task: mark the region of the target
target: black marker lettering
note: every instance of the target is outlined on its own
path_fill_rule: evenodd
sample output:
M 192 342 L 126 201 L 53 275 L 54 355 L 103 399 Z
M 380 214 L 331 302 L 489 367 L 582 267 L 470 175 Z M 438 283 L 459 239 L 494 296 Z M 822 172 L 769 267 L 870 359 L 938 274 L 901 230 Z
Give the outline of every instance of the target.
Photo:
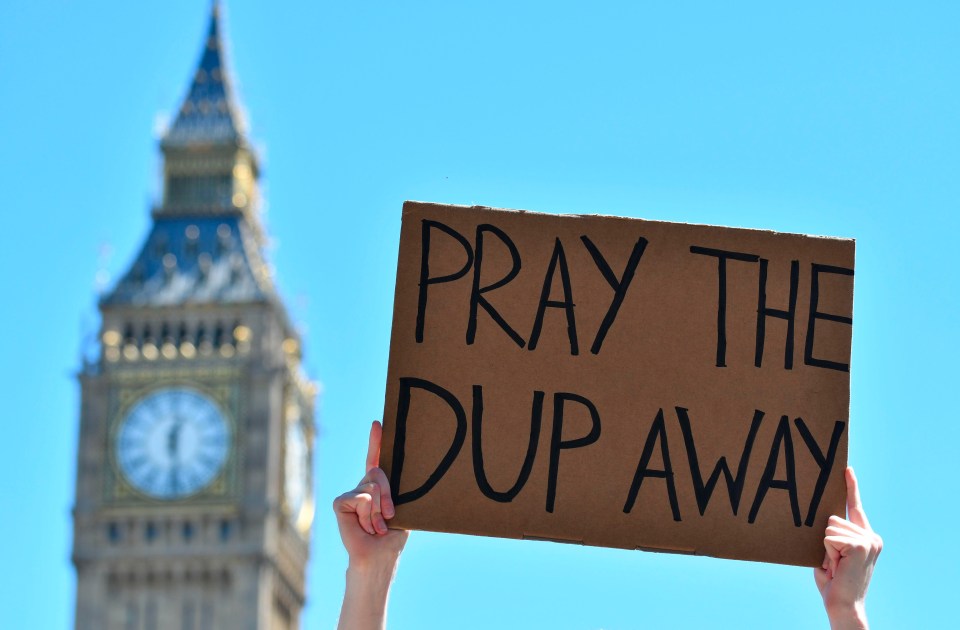
M 782 416 L 775 434 L 768 460 L 760 481 L 755 499 L 748 517 L 748 523 L 754 523 L 764 498 L 768 490 L 772 488 L 788 490 L 794 524 L 799 528 L 801 524 L 797 492 L 794 454 L 788 416 Z M 781 449 L 783 450 L 785 461 L 785 473 L 786 479 L 780 480 L 774 478 Z
M 727 298 L 726 263 L 727 259 L 749 262 L 755 262 L 759 261 L 759 256 L 752 254 L 720 250 L 696 246 L 690 246 L 691 253 L 716 257 L 718 261 L 718 304 L 717 327 L 717 344 L 716 367 L 726 367 L 725 361 L 726 343 L 726 304 Z
M 587 236 L 583 235 L 581 240 L 591 255 L 600 272 L 614 290 L 614 297 L 599 328 L 591 348 L 591 353 L 598 354 L 606 335 L 613 323 L 623 302 L 638 265 L 648 243 L 645 238 L 640 237 L 634 246 L 623 272 L 618 279 L 598 248 Z
M 508 490 L 504 492 L 498 492 L 490 486 L 484 469 L 482 443 L 482 426 L 483 408 L 482 387 L 478 385 L 473 385 L 472 446 L 474 471 L 478 486 L 484 495 L 496 501 L 506 503 L 514 499 L 526 483 L 532 470 L 538 444 L 542 419 L 544 392 L 540 391 L 534 392 L 531 416 L 531 430 L 526 454 L 516 483 Z
M 674 521 L 681 521 L 681 519 L 670 460 L 663 410 L 660 409 L 650 429 L 623 509 L 623 513 L 630 513 L 633 507 L 639 491 L 643 482 L 646 477 L 660 478 L 665 479 L 668 496 Z M 648 465 L 654 448 L 659 440 L 664 470 L 649 470 Z
M 445 389 L 427 380 L 411 377 L 401 377 L 400 383 L 392 465 L 390 480 L 391 487 L 394 491 L 394 504 L 399 505 L 419 499 L 432 489 L 448 470 L 458 455 L 465 440 L 467 429 L 467 421 L 465 411 L 455 396 Z M 410 393 L 413 388 L 425 390 L 441 398 L 453 411 L 456 419 L 457 427 L 453 442 L 436 469 L 420 487 L 406 492 L 400 493 L 400 483 L 405 451 L 406 428 L 410 405 Z
M 735 478 L 731 472 L 725 456 L 720 457 L 708 480 L 704 483 L 699 463 L 687 409 L 680 407 L 675 407 L 677 416 L 683 435 L 692 476 L 695 494 L 700 515 L 704 514 L 720 475 L 724 475 L 729 495 L 732 512 L 736 516 L 744 487 L 747 469 L 753 445 L 764 416 L 764 411 L 756 410 L 745 442 Z
M 809 527 L 814 524 L 818 508 L 828 479 L 832 470 L 836 455 L 839 442 L 845 427 L 845 423 L 836 420 L 826 455 L 824 455 L 817 442 L 801 418 L 796 418 L 794 422 L 803 440 L 820 469 L 812 498 L 804 524 Z
M 795 320 L 799 278 L 799 260 L 791 261 L 789 300 L 787 311 L 766 307 L 766 289 L 768 260 L 760 258 L 760 266 L 756 346 L 755 357 L 755 367 L 761 367 L 764 349 L 765 337 L 765 325 L 767 317 L 774 317 L 787 320 L 787 326 L 784 365 L 784 369 L 792 369 L 793 361 Z
M 546 511 L 552 513 L 554 509 L 558 476 L 560 452 L 563 449 L 571 449 L 590 445 L 599 439 L 601 431 L 600 417 L 596 408 L 593 403 L 584 397 L 571 393 L 558 392 L 554 394 L 554 401 L 553 426 L 550 451 L 546 505 Z M 592 424 L 590 432 L 585 436 L 570 440 L 562 440 L 563 427 L 564 405 L 566 401 L 576 402 L 587 408 L 591 417 Z
M 821 319 L 852 325 L 852 318 L 833 314 L 818 312 L 819 292 L 819 274 L 827 273 L 850 276 L 855 275 L 852 269 L 812 263 L 812 279 L 809 314 L 804 359 L 805 364 L 840 371 L 849 372 L 849 365 L 845 363 L 832 361 L 813 357 L 815 325 L 817 319 Z
M 460 233 L 437 221 L 425 219 L 422 222 L 421 251 L 421 261 L 415 339 L 418 344 L 423 342 L 428 285 L 452 281 L 463 277 L 473 264 L 474 254 L 468 241 Z M 431 242 L 431 232 L 433 228 L 439 229 L 456 239 L 463 247 L 467 255 L 465 265 L 458 271 L 451 274 L 435 277 L 430 277 L 429 257 Z
M 510 337 L 522 349 L 526 343 L 513 329 L 483 295 L 505 285 L 514 279 L 521 269 L 521 261 L 519 253 L 515 245 L 505 232 L 489 224 L 482 224 L 477 227 L 476 234 L 476 248 L 472 289 L 471 293 L 468 326 L 466 336 L 466 343 L 471 346 L 474 342 L 476 333 L 478 305 L 482 307 L 490 316 Z M 482 267 L 484 236 L 487 232 L 491 233 L 501 240 L 510 252 L 512 263 L 510 271 L 501 279 L 484 287 L 480 286 Z
M 562 244 L 559 238 L 556 238 L 554 250 L 546 272 L 534 324 L 530 336 L 528 349 L 532 351 L 536 348 L 541 331 L 546 307 L 565 309 L 568 335 L 572 355 L 578 355 L 578 346 L 574 310 L 575 305 L 573 300 L 569 273 Z M 549 300 L 555 272 L 559 268 L 564 297 L 563 301 Z

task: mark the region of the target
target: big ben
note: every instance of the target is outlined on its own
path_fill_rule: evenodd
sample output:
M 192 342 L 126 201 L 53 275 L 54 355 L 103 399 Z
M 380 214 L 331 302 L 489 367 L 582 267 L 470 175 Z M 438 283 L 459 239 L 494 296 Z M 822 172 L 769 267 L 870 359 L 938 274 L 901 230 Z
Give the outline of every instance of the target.
M 160 143 L 163 160 L 163 193 L 152 213 L 152 225 L 137 255 L 118 283 L 100 299 L 100 356 L 80 372 L 81 396 L 73 554 L 77 575 L 77 629 L 125 628 L 136 629 L 297 628 L 305 597 L 305 571 L 314 509 L 312 476 L 314 385 L 302 375 L 300 339 L 275 288 L 262 252 L 266 234 L 259 216 L 259 159 L 248 138 L 224 63 L 218 6 L 214 4 L 199 60 L 186 96 Z

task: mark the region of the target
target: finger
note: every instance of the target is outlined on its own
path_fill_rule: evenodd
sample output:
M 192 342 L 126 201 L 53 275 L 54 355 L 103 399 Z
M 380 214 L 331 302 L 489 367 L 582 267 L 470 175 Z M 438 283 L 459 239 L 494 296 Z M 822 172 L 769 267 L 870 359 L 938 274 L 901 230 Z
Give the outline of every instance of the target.
M 847 507 L 848 517 L 851 522 L 859 526 L 869 530 L 870 526 L 861 502 L 857 479 L 852 467 L 847 467 L 845 476 L 847 489 Z
M 370 493 L 363 491 L 361 486 L 357 490 L 343 494 L 336 499 L 333 506 L 338 518 L 342 516 L 350 518 L 356 518 L 358 523 L 364 531 L 372 535 L 376 533 L 371 523 L 372 497 Z
M 353 501 L 354 495 L 352 492 L 348 492 L 341 495 L 336 498 L 333 503 L 333 511 L 338 514 L 352 512 L 356 511 L 349 505 Z
M 359 485 L 356 491 L 359 496 L 365 496 L 369 497 L 369 510 L 366 510 L 362 518 L 365 524 L 369 524 L 370 528 L 364 527 L 368 532 L 373 533 L 377 531 L 377 521 L 382 520 L 379 516 L 381 511 L 380 504 L 380 490 L 377 484 L 371 481 L 368 481 Z
M 826 554 L 825 560 L 826 564 L 826 569 L 831 577 L 834 575 L 840 558 L 840 552 L 830 541 L 828 537 L 824 537 L 824 543 Z
M 865 557 L 869 554 L 868 545 L 862 538 L 846 536 L 825 536 L 825 542 L 834 547 L 839 551 L 841 557 Z
M 821 592 L 830 580 L 830 576 L 825 568 L 814 567 L 814 574 L 816 585 Z
M 363 488 L 370 494 L 372 498 L 370 520 L 371 518 L 371 525 L 376 532 L 380 534 L 386 534 L 388 529 L 382 515 L 381 492 L 380 486 L 376 482 L 371 482 Z
M 835 530 L 834 533 L 845 533 L 850 535 L 863 536 L 868 536 L 872 534 L 872 531 L 859 526 L 845 519 L 832 515 L 828 521 L 828 526 L 827 530 L 829 534 L 831 529 Z
M 377 467 L 368 471 L 367 478 L 378 485 L 380 493 L 380 506 L 383 516 L 388 519 L 392 518 L 395 514 L 395 506 L 393 502 L 389 482 L 384 472 L 381 468 Z
M 372 535 L 376 535 L 376 530 L 373 525 L 374 496 L 371 490 L 375 490 L 375 484 L 367 484 L 362 487 L 362 492 L 358 492 L 357 496 L 356 511 L 358 521 L 362 529 Z
M 368 451 L 366 459 L 366 465 L 365 469 L 368 473 L 371 469 L 379 466 L 380 446 L 382 435 L 382 424 L 378 421 L 374 421 L 371 426 L 368 445 Z
M 333 508 L 336 513 L 341 514 L 351 514 L 356 513 L 358 504 L 363 500 L 359 497 L 363 494 L 360 490 L 356 489 L 355 490 L 345 493 L 336 498 L 333 503 Z

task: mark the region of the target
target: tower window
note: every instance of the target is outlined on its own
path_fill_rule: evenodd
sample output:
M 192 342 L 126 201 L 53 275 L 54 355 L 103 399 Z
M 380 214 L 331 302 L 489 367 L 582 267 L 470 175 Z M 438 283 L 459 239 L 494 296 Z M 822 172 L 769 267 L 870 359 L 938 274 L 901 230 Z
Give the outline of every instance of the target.
M 226 205 L 230 198 L 231 182 L 229 175 L 203 175 L 199 176 L 170 176 L 167 182 L 166 197 L 166 203 L 177 206 L 203 206 L 215 204 Z M 209 102 L 201 100 L 199 107 L 202 111 L 209 108 Z
M 126 630 L 137 630 L 139 627 L 139 609 L 135 601 L 128 601 L 126 605 L 126 617 L 125 626 Z
M 194 532 L 193 524 L 190 522 L 184 522 L 182 528 L 182 536 L 185 541 L 189 541 L 193 538 Z
M 164 279 L 169 280 L 173 275 L 177 268 L 177 257 L 172 253 L 165 253 L 162 258 L 162 262 L 164 273 Z
M 213 346 L 205 325 L 202 322 L 198 327 L 196 333 L 196 347 L 202 355 L 208 355 L 213 351 Z
M 143 283 L 145 279 L 145 274 L 143 266 L 141 263 L 136 263 L 133 268 L 131 275 L 131 280 L 133 284 L 139 285 Z
M 156 630 L 158 625 L 157 621 L 157 605 L 155 600 L 151 599 L 147 601 L 145 608 L 144 623 L 144 630 Z
M 197 259 L 198 275 L 199 281 L 203 282 L 207 279 L 210 268 L 212 264 L 212 259 L 210 253 L 204 252 L 198 255 Z
M 195 623 L 196 617 L 196 607 L 193 601 L 184 602 L 182 617 L 182 626 L 183 630 L 194 630 L 196 625 Z
M 151 542 L 155 540 L 157 536 L 157 528 L 154 522 L 151 521 L 146 524 L 144 532 L 145 539 L 147 542 Z
M 201 604 L 200 617 L 200 630 L 213 630 L 213 603 L 207 599 Z
M 115 544 L 120 542 L 122 538 L 121 531 L 119 525 L 115 522 L 109 522 L 107 529 L 107 537 L 110 543 Z
M 230 537 L 231 533 L 231 524 L 229 520 L 224 519 L 220 523 L 220 540 L 224 542 L 228 541 Z
M 189 240 L 184 243 L 184 254 L 185 258 L 191 258 L 197 255 L 198 251 L 198 242 L 195 240 Z
M 186 240 L 183 245 L 185 257 L 193 257 L 197 255 L 199 246 L 199 235 L 200 231 L 197 225 L 191 224 L 185 230 Z
M 231 249 L 233 244 L 232 231 L 229 225 L 225 223 L 221 223 L 217 228 L 217 239 L 215 253 L 217 257 L 223 256 L 225 252 Z
M 154 239 L 153 244 L 153 250 L 155 258 L 162 258 L 167 251 L 167 238 L 165 234 L 159 232 Z

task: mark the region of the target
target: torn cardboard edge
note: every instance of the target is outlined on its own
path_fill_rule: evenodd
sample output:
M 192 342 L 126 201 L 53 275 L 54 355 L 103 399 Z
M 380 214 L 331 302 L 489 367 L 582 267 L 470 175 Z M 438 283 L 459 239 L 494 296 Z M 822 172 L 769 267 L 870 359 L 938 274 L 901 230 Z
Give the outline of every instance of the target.
M 855 243 L 856 239 L 852 237 L 845 237 L 817 234 L 805 234 L 794 232 L 787 232 L 742 226 L 690 223 L 679 221 L 659 220 L 600 213 L 593 214 L 577 213 L 554 213 L 525 209 L 503 208 L 481 205 L 451 204 L 414 200 L 405 200 L 403 204 L 402 215 L 407 212 L 408 205 L 423 208 L 436 207 L 442 209 L 449 209 L 471 211 L 485 211 L 501 213 L 512 213 L 525 215 L 579 219 L 604 219 L 638 221 L 671 225 L 725 229 L 736 230 L 744 232 L 778 236 L 799 236 L 810 238 Z
M 563 539 L 554 537 L 523 534 L 519 539 L 547 542 L 551 542 L 565 544 L 578 545 L 582 546 L 584 544 L 583 540 Z

